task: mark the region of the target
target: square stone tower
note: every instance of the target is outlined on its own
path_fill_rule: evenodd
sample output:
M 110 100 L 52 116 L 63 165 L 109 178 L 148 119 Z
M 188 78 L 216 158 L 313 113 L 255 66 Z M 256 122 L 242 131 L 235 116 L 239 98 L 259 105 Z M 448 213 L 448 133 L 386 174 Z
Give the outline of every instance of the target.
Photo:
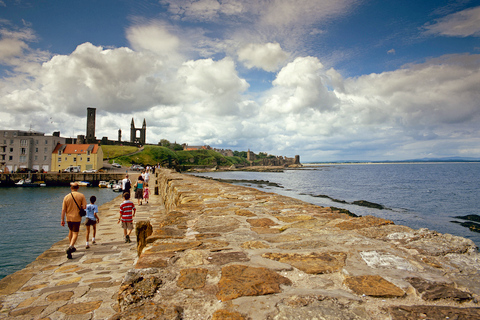
M 96 108 L 87 108 L 87 119 L 86 138 L 86 142 L 89 143 L 96 143 L 95 130 L 96 112 Z

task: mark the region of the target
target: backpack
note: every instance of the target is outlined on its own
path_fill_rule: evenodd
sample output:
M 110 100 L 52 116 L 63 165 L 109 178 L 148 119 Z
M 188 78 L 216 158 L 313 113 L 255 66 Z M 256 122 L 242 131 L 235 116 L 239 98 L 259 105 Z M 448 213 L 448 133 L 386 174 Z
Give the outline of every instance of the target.
M 130 190 L 131 188 L 131 184 L 130 180 L 126 180 L 128 181 L 125 183 L 125 190 Z

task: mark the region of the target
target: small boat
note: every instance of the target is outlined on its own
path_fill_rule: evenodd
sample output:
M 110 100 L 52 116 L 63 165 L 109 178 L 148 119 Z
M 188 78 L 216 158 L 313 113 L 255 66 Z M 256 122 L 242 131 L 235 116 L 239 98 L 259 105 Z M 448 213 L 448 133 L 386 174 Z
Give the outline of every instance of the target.
M 32 182 L 31 179 L 22 179 L 15 183 L 16 186 L 21 187 L 42 187 L 46 186 L 45 182 L 43 181 Z
M 107 185 L 107 188 L 113 188 L 113 186 L 117 184 L 117 181 L 115 180 L 110 180 Z
M 85 186 L 87 187 L 91 185 L 91 183 L 86 181 L 77 181 L 78 185 L 81 186 Z
M 106 188 L 108 187 L 108 183 L 105 181 L 100 181 L 98 185 L 99 188 Z
M 121 184 L 117 184 L 112 186 L 112 191 L 117 192 L 121 192 L 122 190 L 122 186 Z

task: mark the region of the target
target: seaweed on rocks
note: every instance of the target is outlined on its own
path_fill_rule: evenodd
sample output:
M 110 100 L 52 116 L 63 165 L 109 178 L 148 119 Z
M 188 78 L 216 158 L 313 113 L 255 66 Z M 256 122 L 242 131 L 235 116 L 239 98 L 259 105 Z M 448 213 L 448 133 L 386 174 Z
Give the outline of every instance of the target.
M 338 212 L 346 214 L 352 217 L 362 217 L 358 215 L 357 215 L 346 209 L 334 207 L 329 207 L 334 211 L 338 211 Z
M 458 219 L 462 220 L 466 220 L 471 221 L 480 222 L 480 217 L 479 215 L 471 214 L 472 215 L 458 216 L 457 216 L 452 217 Z
M 466 222 L 452 221 L 450 222 L 459 224 L 464 227 L 468 228 L 473 232 L 475 232 L 480 233 L 480 223 L 476 223 L 476 222 L 480 222 L 480 217 L 479 215 L 471 214 L 472 215 L 458 216 L 454 216 L 453 218 L 462 220 L 466 220 Z
M 360 206 L 363 206 L 371 208 L 380 209 L 384 209 L 386 208 L 382 205 L 375 203 L 364 200 L 357 200 L 359 201 L 354 201 L 352 204 Z
M 347 204 L 349 203 L 344 200 L 341 200 L 333 198 L 327 195 L 325 195 L 319 194 L 321 195 L 312 195 L 313 197 L 326 198 L 334 202 Z
M 480 233 L 480 224 L 473 222 L 467 221 L 469 222 L 465 222 L 451 221 L 451 222 L 459 224 L 464 227 L 468 228 L 472 231 L 475 232 Z

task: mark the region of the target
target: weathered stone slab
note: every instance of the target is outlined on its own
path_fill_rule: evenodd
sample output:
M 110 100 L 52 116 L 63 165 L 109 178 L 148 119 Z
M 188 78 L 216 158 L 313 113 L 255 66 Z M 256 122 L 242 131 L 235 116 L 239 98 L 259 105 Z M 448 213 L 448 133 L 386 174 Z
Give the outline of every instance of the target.
M 235 213 L 236 215 L 250 217 L 254 217 L 257 215 L 255 214 L 251 211 L 246 209 L 238 209 Z
M 252 240 L 254 241 L 249 241 L 242 243 L 241 247 L 245 249 L 264 249 L 269 248 L 271 247 L 267 244 L 260 241 Z
M 262 255 L 262 257 L 289 264 L 298 269 L 311 274 L 319 274 L 336 272 L 340 270 L 345 266 L 345 261 L 348 254 L 340 252 L 316 253 L 315 252 L 309 254 L 287 253 L 266 253 Z
M 280 234 L 282 235 L 275 236 L 271 236 L 267 237 L 267 236 L 263 239 L 271 243 L 291 242 L 298 241 L 302 240 L 302 237 L 298 235 L 294 234 Z
M 365 276 L 358 276 L 348 277 L 344 280 L 344 284 L 350 289 L 357 294 L 370 296 L 377 297 L 384 297 L 389 298 L 398 297 L 402 297 L 405 295 L 404 291 L 392 283 L 386 280 L 382 277 L 377 275 L 367 275 Z
M 276 228 L 262 227 L 252 227 L 251 229 L 252 231 L 257 233 L 258 234 L 277 234 L 281 232 L 280 230 Z
M 280 285 L 291 285 L 291 281 L 288 279 L 266 268 L 258 268 L 241 265 L 230 265 L 222 268 L 222 275 L 218 285 L 219 291 L 217 294 L 217 298 L 223 301 L 231 300 L 243 296 L 250 296 L 270 294 L 281 292 Z
M 119 289 L 118 299 L 121 310 L 125 310 L 125 308 L 138 306 L 144 302 L 144 300 L 153 297 L 158 287 L 162 284 L 162 280 L 158 277 L 154 275 L 150 274 L 144 274 L 143 272 L 133 273 L 129 272 L 129 273 Z
M 232 217 L 219 217 L 203 216 L 197 223 L 195 227 L 195 231 L 202 233 L 224 233 L 233 231 L 237 229 L 240 224 L 238 220 Z
M 201 288 L 205 286 L 206 279 L 207 273 L 208 275 L 208 270 L 200 268 L 191 268 L 187 269 L 181 269 L 180 274 L 177 284 L 180 287 L 186 289 L 197 289 Z
M 257 219 L 247 219 L 246 221 L 253 227 L 261 227 L 261 228 L 273 226 L 278 225 L 273 220 L 266 218 L 261 218 Z
M 296 215 L 292 216 L 276 216 L 277 219 L 283 222 L 287 223 L 291 223 L 300 221 L 311 220 L 315 218 L 310 215 Z
M 449 299 L 461 302 L 471 300 L 474 298 L 470 293 L 462 291 L 454 287 L 454 284 L 440 283 L 428 281 L 420 278 L 407 278 L 406 280 L 414 287 L 424 300 L 430 300 Z
M 293 223 L 282 227 L 280 230 L 283 231 L 290 229 L 299 229 L 314 230 L 321 229 L 330 221 L 328 220 L 321 220 L 314 218 L 315 219 L 304 220 L 296 222 Z
M 405 259 L 394 255 L 393 254 L 375 251 L 361 251 L 360 254 L 363 260 L 364 260 L 370 268 L 375 268 L 398 269 L 412 271 L 416 271 L 417 269 Z
M 212 316 L 211 320 L 224 320 L 228 319 L 229 320 L 245 320 L 247 319 L 238 312 L 234 311 L 230 311 L 222 309 L 214 312 L 214 313 Z
M 70 291 L 64 291 L 62 292 L 57 292 L 50 294 L 46 297 L 46 300 L 50 302 L 57 301 L 68 301 L 74 294 L 74 292 Z
M 465 320 L 480 319 L 480 308 L 463 308 L 447 306 L 420 306 L 392 306 L 387 309 L 389 312 L 392 320 L 402 320 L 425 319 L 448 319 Z
M 11 317 L 28 316 L 28 318 L 32 318 L 32 320 L 36 316 L 40 315 L 47 306 L 32 306 L 26 308 L 18 309 L 14 310 L 9 313 L 10 318 Z
M 372 227 L 378 227 L 380 226 L 393 224 L 395 222 L 372 216 L 365 216 L 361 217 L 355 218 L 345 221 L 340 222 L 334 225 L 334 226 L 343 230 L 351 230 L 367 228 Z
M 304 241 L 300 242 L 296 242 L 288 243 L 281 244 L 276 246 L 276 248 L 286 250 L 299 250 L 312 249 L 316 249 L 326 247 L 328 246 L 328 243 L 324 241 Z
M 122 312 L 118 313 L 110 318 L 109 320 L 136 320 L 140 319 L 145 320 L 179 320 L 183 319 L 183 310 L 181 307 L 173 306 L 163 306 L 150 302 L 148 302 L 140 306 L 132 308 Z
M 280 320 L 293 320 L 316 319 L 341 320 L 348 319 L 350 320 L 373 319 L 360 305 L 351 301 L 345 302 L 333 298 L 322 296 L 293 296 L 283 300 L 277 305 L 278 313 L 271 319 Z
M 135 268 L 137 269 L 152 268 L 162 268 L 167 267 L 168 263 L 168 260 L 174 255 L 173 253 L 169 254 L 161 254 L 163 253 L 155 254 L 149 254 L 143 253 L 138 259 L 136 265 L 135 263 Z
M 245 262 L 250 260 L 246 254 L 247 253 L 241 252 L 222 252 L 220 253 L 215 253 L 210 255 L 207 259 L 211 264 L 220 265 L 222 265 L 233 262 Z
M 185 250 L 194 248 L 199 246 L 203 243 L 200 241 L 192 241 L 164 242 L 160 242 L 156 241 L 152 246 L 145 249 L 144 252 L 151 254 L 153 253 L 172 252 L 185 251 Z
M 147 243 L 151 243 L 159 239 L 178 239 L 183 238 L 185 234 L 185 230 L 181 230 L 177 228 L 169 226 L 168 227 L 164 227 L 157 229 L 155 229 L 152 233 L 146 240 Z
M 18 290 L 36 274 L 23 270 L 21 270 L 5 277 L 0 281 L 0 295 L 6 295 L 14 293 Z
M 76 315 L 85 314 L 93 311 L 97 309 L 101 306 L 102 302 L 103 301 L 92 301 L 88 302 L 85 302 L 72 304 L 68 304 L 59 308 L 58 311 L 62 313 L 64 313 L 68 315 Z

